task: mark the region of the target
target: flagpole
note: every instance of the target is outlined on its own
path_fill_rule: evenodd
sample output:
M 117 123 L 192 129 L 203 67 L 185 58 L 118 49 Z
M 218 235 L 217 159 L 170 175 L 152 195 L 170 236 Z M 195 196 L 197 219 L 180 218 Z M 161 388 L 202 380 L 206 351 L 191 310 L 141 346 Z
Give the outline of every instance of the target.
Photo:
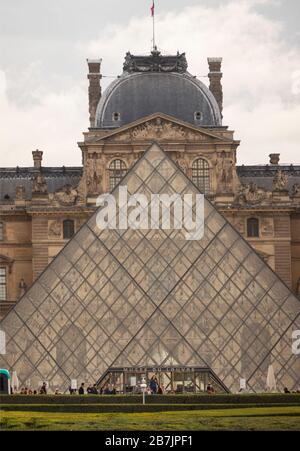
M 154 0 L 153 0 L 152 11 L 153 27 L 153 49 L 154 51 L 156 46 L 155 39 L 155 4 Z

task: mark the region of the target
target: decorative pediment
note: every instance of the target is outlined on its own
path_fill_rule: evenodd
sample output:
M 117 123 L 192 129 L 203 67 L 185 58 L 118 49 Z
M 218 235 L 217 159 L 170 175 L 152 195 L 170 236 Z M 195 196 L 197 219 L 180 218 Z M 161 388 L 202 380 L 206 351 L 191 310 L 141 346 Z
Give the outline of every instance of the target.
M 103 141 L 101 140 L 118 142 L 139 141 L 180 141 L 186 142 L 193 141 L 208 141 L 212 142 L 216 141 L 229 142 L 228 139 L 207 131 L 204 129 L 191 126 L 181 121 L 178 121 L 167 115 L 160 114 L 150 116 L 134 123 L 129 126 L 122 127 L 100 138 L 98 141 Z

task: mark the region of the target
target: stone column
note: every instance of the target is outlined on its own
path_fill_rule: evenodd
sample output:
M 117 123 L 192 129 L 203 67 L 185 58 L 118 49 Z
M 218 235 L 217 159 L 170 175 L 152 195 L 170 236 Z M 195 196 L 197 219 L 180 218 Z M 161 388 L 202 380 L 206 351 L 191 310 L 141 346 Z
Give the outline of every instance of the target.
M 214 96 L 218 104 L 220 111 L 222 117 L 223 117 L 222 113 L 223 109 L 223 90 L 222 86 L 221 81 L 223 75 L 221 71 L 222 59 L 223 58 L 208 58 L 209 70 L 210 71 L 208 75 L 209 81 L 210 79 L 210 84 L 209 88 L 212 93 Z
M 89 81 L 89 105 L 90 123 L 90 127 L 95 127 L 96 113 L 97 107 L 101 97 L 101 88 L 100 81 L 102 77 L 101 72 L 100 74 L 102 60 L 100 59 L 95 60 L 89 59 L 87 61 L 89 69 L 89 72 L 87 77 Z

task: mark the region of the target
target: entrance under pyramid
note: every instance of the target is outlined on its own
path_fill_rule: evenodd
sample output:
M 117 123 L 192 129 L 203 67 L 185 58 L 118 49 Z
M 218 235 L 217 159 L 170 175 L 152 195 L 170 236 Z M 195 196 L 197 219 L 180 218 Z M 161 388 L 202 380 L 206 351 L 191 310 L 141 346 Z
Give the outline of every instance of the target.
M 0 356 L 0 366 L 16 372 L 21 385 L 36 388 L 43 381 L 47 381 L 51 390 L 68 391 L 71 379 L 88 384 L 101 383 L 107 378 L 122 391 L 137 383 L 141 374 L 164 377 L 164 385 L 172 391 L 203 391 L 207 382 L 213 383 L 219 391 L 239 391 L 241 379 L 245 379 L 249 390 L 260 391 L 265 390 L 268 368 L 273 365 L 278 389 L 298 387 L 300 376 L 300 357 L 292 353 L 292 332 L 300 329 L 300 302 L 264 261 L 206 198 L 205 200 L 204 236 L 197 240 L 187 240 L 184 228 L 115 229 L 107 230 L 99 228 L 96 212 L 81 228 L 1 322 L 1 329 L 5 334 L 5 354 Z M 120 185 L 126 187 L 130 195 L 140 193 L 149 198 L 153 194 L 194 194 L 199 194 L 198 189 L 173 161 L 161 147 L 154 143 L 129 171 L 112 193 L 117 198 Z

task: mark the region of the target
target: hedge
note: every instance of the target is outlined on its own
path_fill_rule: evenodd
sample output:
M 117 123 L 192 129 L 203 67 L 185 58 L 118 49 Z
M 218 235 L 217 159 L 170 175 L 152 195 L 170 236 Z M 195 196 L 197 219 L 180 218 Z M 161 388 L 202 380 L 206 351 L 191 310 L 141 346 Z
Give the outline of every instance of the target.
M 131 413 L 152 412 L 175 411 L 212 410 L 248 408 L 266 407 L 269 405 L 263 404 L 199 404 L 128 404 L 47 404 L 33 404 L 29 405 L 23 404 L 6 404 L 1 406 L 1 411 L 34 412 L 77 413 Z M 294 407 L 299 406 L 299 404 L 287 404 L 283 407 Z M 272 407 L 282 407 L 282 404 L 273 404 Z
M 293 404 L 300 405 L 300 394 L 247 394 L 233 395 L 229 394 L 225 395 L 211 395 L 146 395 L 146 404 L 166 404 L 170 405 L 175 404 L 238 404 L 264 404 L 268 405 L 279 404 Z M 142 404 L 142 395 L 74 395 L 32 395 L 0 395 L 0 406 L 3 404 L 53 404 L 57 405 L 61 404 L 65 405 L 76 404 Z

